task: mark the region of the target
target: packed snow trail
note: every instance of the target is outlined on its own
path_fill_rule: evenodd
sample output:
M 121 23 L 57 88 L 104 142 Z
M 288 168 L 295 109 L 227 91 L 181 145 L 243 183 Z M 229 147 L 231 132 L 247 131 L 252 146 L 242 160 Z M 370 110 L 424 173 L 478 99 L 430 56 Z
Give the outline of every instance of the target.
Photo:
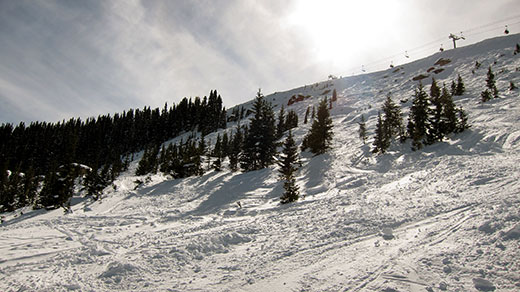
M 203 176 L 174 180 L 162 175 L 153 175 L 148 178 L 134 176 L 137 161 L 105 191 L 101 201 L 93 202 L 76 198 L 72 214 L 65 215 L 62 210 L 47 211 L 26 209 L 7 214 L 0 228 L 0 291 L 370 291 L 476 291 L 493 287 L 498 291 L 518 291 L 520 284 L 520 101 L 519 91 L 508 91 L 509 81 L 520 84 L 520 57 L 513 55 L 514 45 L 520 41 L 518 34 L 448 51 L 385 71 L 323 82 L 268 96 L 277 109 L 296 93 L 311 97 L 287 107 L 300 115 L 300 126 L 293 132 L 299 144 L 310 126 L 301 122 L 307 106 L 317 104 L 322 93 L 335 87 L 339 97 L 331 111 L 334 124 L 333 149 L 327 154 L 314 157 L 304 152 L 297 180 L 304 198 L 293 204 L 279 205 L 279 197 L 283 191 L 275 166 L 252 172 L 208 171 Z M 405 119 L 416 82 L 411 79 L 421 74 L 431 74 L 423 83 L 427 85 L 433 75 L 440 84 L 449 83 L 460 73 L 468 91 L 454 101 L 467 111 L 472 128 L 461 134 L 453 135 L 441 142 L 412 153 L 409 143 L 394 143 L 386 154 L 377 156 L 371 153 L 371 138 L 364 146 L 358 137 L 358 123 L 362 114 L 367 119 L 368 135 L 372 136 L 377 114 L 388 92 L 402 105 Z M 480 103 L 480 93 L 484 88 L 486 71 L 490 64 L 496 72 L 501 98 L 484 104 Z M 444 65 L 435 65 L 440 58 L 451 60 Z M 146 182 L 136 188 L 136 178 Z M 208 136 L 208 141 L 214 141 L 217 133 Z M 232 131 L 236 124 L 231 124 L 227 131 Z M 476 60 L 483 65 L 475 69 Z

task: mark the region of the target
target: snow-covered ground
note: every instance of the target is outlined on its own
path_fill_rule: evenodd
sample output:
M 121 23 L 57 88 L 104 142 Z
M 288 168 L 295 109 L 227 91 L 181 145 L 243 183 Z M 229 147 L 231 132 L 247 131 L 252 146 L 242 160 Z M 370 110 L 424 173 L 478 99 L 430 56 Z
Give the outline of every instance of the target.
M 520 55 L 513 56 L 515 43 L 520 43 L 520 34 L 485 41 L 471 46 L 447 51 L 384 71 L 323 82 L 268 96 L 278 110 L 281 104 L 299 112 L 300 126 L 294 132 L 299 143 L 311 124 L 303 125 L 303 115 L 308 105 L 316 105 L 321 94 L 334 88 L 339 92 L 331 112 L 334 123 L 334 149 L 327 154 L 315 157 L 306 152 L 302 154 L 303 165 L 296 177 L 304 198 L 294 204 L 279 205 L 279 197 L 283 190 L 275 167 L 252 172 L 209 171 L 201 177 L 173 180 L 161 175 L 152 176 L 145 184 L 136 189 L 135 166 L 116 180 L 115 187 L 106 188 L 102 201 L 92 202 L 79 197 L 74 199 L 73 213 L 65 215 L 63 210 L 45 211 L 20 210 L 7 214 L 0 228 L 0 291 L 397 291 L 520 291 L 520 90 L 509 91 L 510 80 L 520 87 Z M 406 117 L 417 82 L 411 79 L 421 74 L 431 75 L 422 82 L 429 86 L 432 76 L 448 85 L 460 74 L 468 92 L 455 100 L 468 112 L 471 129 L 413 153 L 409 144 L 394 143 L 387 154 L 377 156 L 370 153 L 371 139 L 364 146 L 357 135 L 359 118 L 364 115 L 372 137 L 377 114 L 388 91 L 402 107 Z M 501 98 L 481 105 L 480 93 L 484 88 L 487 69 L 491 65 L 497 78 Z M 287 106 L 289 98 L 295 94 L 312 95 L 309 99 Z M 452 60 L 447 65 L 434 65 L 440 58 Z M 236 125 L 232 123 L 226 131 L 231 132 Z M 479 69 L 474 68 L 476 61 L 482 64 Z M 214 142 L 216 133 L 207 137 Z

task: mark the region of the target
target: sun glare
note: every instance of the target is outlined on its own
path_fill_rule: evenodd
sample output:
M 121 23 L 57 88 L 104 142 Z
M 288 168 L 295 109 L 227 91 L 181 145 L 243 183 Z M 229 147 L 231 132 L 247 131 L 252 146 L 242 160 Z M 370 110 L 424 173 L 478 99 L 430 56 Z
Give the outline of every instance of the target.
M 309 39 L 309 43 L 319 61 L 328 61 L 339 66 L 347 65 L 359 57 L 359 53 L 365 48 L 377 45 L 378 40 L 373 33 L 392 32 L 397 22 L 399 9 L 397 1 L 336 1 L 332 0 L 312 1 L 303 0 L 296 3 L 295 8 L 288 19 L 288 23 L 302 29 L 303 33 Z

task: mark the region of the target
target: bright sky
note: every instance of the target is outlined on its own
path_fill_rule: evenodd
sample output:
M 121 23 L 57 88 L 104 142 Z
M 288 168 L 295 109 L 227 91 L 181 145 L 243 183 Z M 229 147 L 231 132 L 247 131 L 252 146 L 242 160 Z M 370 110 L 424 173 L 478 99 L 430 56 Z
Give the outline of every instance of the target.
M 0 0 L 0 122 L 57 121 L 74 117 L 84 118 L 146 106 L 158 107 L 180 101 L 183 97 L 205 96 L 213 89 L 218 89 L 227 107 L 251 100 L 260 86 L 265 94 L 285 90 L 326 79 L 329 74 L 344 76 L 382 69 L 435 53 L 442 44 L 445 49 L 453 48 L 448 33 L 463 33 L 467 38 L 458 45 L 462 46 L 490 37 L 502 35 L 506 24 L 512 33 L 520 33 L 520 0 L 434 0 L 368 0 L 364 1 L 302 0 L 281 1 L 277 0 L 214 0 L 80 1 L 58 0 Z

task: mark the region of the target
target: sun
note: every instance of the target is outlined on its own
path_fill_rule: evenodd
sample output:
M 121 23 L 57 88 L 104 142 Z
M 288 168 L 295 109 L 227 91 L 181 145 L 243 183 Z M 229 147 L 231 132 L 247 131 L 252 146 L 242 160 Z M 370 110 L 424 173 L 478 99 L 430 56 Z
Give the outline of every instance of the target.
M 289 24 L 299 28 L 308 40 L 310 46 L 316 58 L 320 61 L 328 61 L 340 66 L 351 64 L 358 59 L 364 48 L 376 46 L 380 40 L 374 36 L 385 32 L 392 33 L 396 28 L 401 8 L 398 1 L 387 0 L 377 1 L 350 1 L 320 0 L 322 1 L 302 0 L 295 3 L 294 9 L 287 19 Z

